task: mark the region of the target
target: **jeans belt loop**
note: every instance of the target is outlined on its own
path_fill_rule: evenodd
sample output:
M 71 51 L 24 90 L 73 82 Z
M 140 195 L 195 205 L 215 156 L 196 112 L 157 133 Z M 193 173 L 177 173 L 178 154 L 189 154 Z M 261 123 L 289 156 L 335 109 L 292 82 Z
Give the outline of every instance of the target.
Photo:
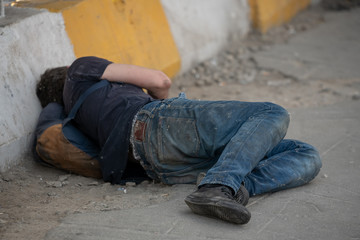
M 179 98 L 186 99 L 186 96 L 185 92 L 181 92 L 180 91 Z

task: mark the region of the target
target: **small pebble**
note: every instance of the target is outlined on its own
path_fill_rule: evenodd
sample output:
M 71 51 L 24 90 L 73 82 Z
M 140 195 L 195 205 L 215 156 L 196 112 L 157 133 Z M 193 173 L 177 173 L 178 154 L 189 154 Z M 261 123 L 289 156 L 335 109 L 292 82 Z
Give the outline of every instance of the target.
M 358 93 L 354 93 L 356 94 L 353 94 L 351 98 L 353 99 L 351 100 L 359 100 L 360 98 L 360 94 Z
M 149 185 L 151 182 L 149 180 L 145 180 L 141 182 L 140 185 Z
M 68 180 L 68 179 L 70 175 L 62 175 L 58 177 L 58 181 L 62 182 Z
M 122 192 L 126 194 L 127 193 L 127 189 L 122 187 L 119 187 L 117 190 Z
M 61 182 L 59 181 L 48 181 L 46 182 L 47 186 L 52 187 L 59 188 L 63 186 Z
M 86 185 L 91 186 L 97 186 L 100 184 L 96 181 L 89 183 Z
M 113 198 L 112 197 L 108 195 L 106 195 L 105 197 L 104 195 L 104 200 L 109 201 Z
M 134 182 L 126 182 L 125 186 L 126 184 L 126 187 L 135 187 L 136 185 L 136 183 Z
M 67 181 L 63 181 L 61 182 L 63 186 L 68 185 L 70 183 Z
M 13 180 L 10 176 L 3 175 L 2 178 L 3 181 L 10 182 Z
M 195 85 L 198 87 L 204 86 L 205 85 L 205 81 L 201 80 L 199 80 L 195 82 Z
M 2 219 L 0 219 L 0 224 L 4 224 L 8 222 L 7 221 Z

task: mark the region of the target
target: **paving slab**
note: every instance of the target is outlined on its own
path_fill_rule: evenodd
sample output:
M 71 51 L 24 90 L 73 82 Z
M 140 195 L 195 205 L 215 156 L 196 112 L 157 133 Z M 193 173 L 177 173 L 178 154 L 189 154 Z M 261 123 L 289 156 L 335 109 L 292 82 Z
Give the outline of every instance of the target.
M 81 240 L 102 239 L 106 240 L 115 239 L 215 239 L 309 239 L 360 239 L 360 157 L 360 101 L 352 101 L 332 106 L 290 110 L 292 120 L 287 137 L 304 140 L 316 146 L 321 154 L 323 162 L 323 167 L 317 178 L 311 183 L 305 186 L 285 191 L 258 196 L 251 198 L 248 207 L 252 214 L 252 220 L 246 225 L 236 225 L 193 214 L 183 201 L 184 197 L 192 191 L 195 186 L 189 185 L 177 185 L 177 192 L 168 202 L 147 207 L 104 212 L 75 214 L 66 217 L 58 227 L 49 231 L 45 238 L 50 240 L 65 239 Z
M 267 50 L 256 53 L 254 58 L 260 67 L 267 69 L 274 69 L 294 78 L 301 80 L 309 80 L 318 79 L 322 80 L 331 79 L 359 78 L 360 74 L 360 70 L 359 66 L 360 60 L 360 7 L 350 11 L 332 12 L 327 12 L 324 17 L 325 22 L 310 30 L 300 34 L 296 34 L 287 44 L 276 45 Z

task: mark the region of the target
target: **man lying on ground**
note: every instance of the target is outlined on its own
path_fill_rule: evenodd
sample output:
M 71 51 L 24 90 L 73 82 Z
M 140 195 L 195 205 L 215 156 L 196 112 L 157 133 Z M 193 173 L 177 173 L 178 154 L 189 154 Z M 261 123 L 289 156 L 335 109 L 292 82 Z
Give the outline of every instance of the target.
M 309 182 L 318 174 L 321 164 L 319 154 L 313 146 L 297 140 L 284 140 L 289 122 L 289 114 L 285 109 L 272 103 L 264 102 L 257 103 L 234 101 L 202 101 L 186 99 L 182 92 L 177 98 L 167 99 L 171 81 L 163 72 L 137 66 L 113 63 L 107 60 L 95 57 L 78 58 L 69 68 L 58 68 L 49 70 L 43 75 L 37 92 L 43 106 L 55 100 L 63 104 L 67 114 L 83 92 L 102 79 L 109 81 L 109 85 L 94 92 L 84 101 L 75 118 L 75 124 L 101 148 L 106 150 L 107 156 L 99 159 L 104 180 L 114 183 L 119 183 L 126 173 L 129 152 L 150 178 L 169 184 L 195 183 L 198 176 L 202 171 L 206 173 L 199 184 L 197 190 L 186 197 L 185 202 L 194 213 L 217 218 L 233 223 L 244 224 L 250 220 L 251 215 L 245 206 L 250 196 L 277 191 L 299 186 Z M 46 85 L 50 81 L 58 84 Z M 57 71 L 62 77 L 53 79 L 58 76 Z

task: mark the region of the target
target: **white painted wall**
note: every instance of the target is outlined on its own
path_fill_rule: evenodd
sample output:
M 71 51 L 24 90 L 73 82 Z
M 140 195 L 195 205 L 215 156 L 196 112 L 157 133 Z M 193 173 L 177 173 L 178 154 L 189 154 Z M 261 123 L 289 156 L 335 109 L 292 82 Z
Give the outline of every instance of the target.
M 7 8 L 5 18 L 0 19 L 0 53 L 0 165 L 0 171 L 5 171 L 8 167 L 17 163 L 27 154 L 29 154 L 30 144 L 41 107 L 35 93 L 36 83 L 41 75 L 47 68 L 70 64 L 75 58 L 72 46 L 64 29 L 64 24 L 61 14 L 51 13 L 44 11 L 36 10 L 31 10 L 31 16 L 21 19 L 25 15 L 29 15 L 29 11 L 25 9 L 19 9 Z M 12 18 L 14 23 L 2 26 L 1 21 L 10 20 L 6 18 Z
M 187 71 L 195 64 L 210 58 L 219 52 L 228 42 L 230 36 L 243 36 L 248 32 L 250 24 L 248 16 L 249 14 L 249 8 L 247 0 L 161 0 L 164 9 L 172 32 L 182 60 L 181 72 Z

